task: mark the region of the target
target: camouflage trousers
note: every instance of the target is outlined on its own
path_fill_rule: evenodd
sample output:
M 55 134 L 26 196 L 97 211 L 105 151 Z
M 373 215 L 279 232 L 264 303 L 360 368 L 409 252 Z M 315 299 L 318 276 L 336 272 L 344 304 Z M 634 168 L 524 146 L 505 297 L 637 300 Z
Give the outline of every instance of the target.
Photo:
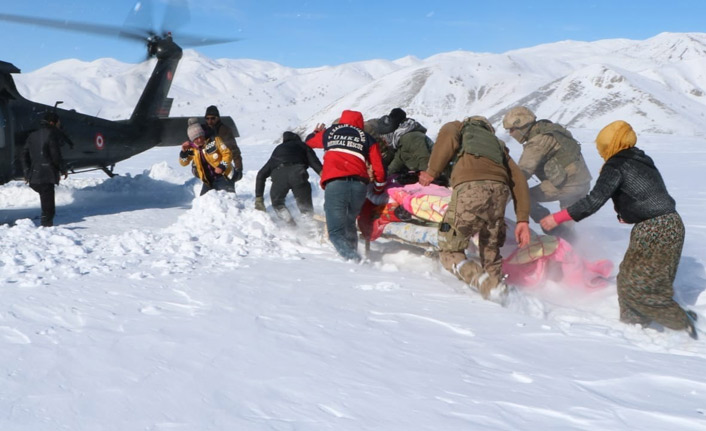
M 510 195 L 510 190 L 506 184 L 495 181 L 469 181 L 454 187 L 449 205 L 439 228 L 438 241 L 440 252 L 440 260 L 443 266 L 463 281 L 477 288 L 483 297 L 487 298 L 491 290 L 498 286 L 503 277 L 500 250 L 506 239 L 505 211 Z M 468 259 L 465 252 L 469 245 L 470 238 L 475 234 L 479 235 L 479 251 L 480 263 Z
M 685 329 L 689 323 L 686 313 L 673 299 L 673 285 L 683 246 L 685 233 L 684 225 L 678 213 L 672 213 L 638 223 L 632 228 L 629 246 L 619 268 L 617 279 L 617 286 L 621 322 L 647 325 L 652 321 L 675 330 Z

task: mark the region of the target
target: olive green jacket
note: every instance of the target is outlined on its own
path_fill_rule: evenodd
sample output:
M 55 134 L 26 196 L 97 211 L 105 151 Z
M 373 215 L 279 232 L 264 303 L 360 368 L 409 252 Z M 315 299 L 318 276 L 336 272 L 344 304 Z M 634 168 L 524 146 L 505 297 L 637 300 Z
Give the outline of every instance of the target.
M 427 142 L 427 136 L 423 131 L 415 130 L 401 136 L 393 159 L 387 168 L 389 174 L 411 171 L 422 171 L 427 168 L 430 155 L 430 151 Z

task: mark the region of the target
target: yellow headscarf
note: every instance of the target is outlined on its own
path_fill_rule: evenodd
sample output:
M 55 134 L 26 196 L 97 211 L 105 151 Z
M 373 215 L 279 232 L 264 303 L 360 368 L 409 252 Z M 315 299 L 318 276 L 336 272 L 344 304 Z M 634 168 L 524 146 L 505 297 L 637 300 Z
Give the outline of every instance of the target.
M 598 151 L 602 158 L 606 161 L 615 154 L 621 151 L 635 146 L 637 141 L 636 135 L 629 123 L 619 120 L 611 123 L 603 128 L 599 133 L 596 139 L 596 146 Z

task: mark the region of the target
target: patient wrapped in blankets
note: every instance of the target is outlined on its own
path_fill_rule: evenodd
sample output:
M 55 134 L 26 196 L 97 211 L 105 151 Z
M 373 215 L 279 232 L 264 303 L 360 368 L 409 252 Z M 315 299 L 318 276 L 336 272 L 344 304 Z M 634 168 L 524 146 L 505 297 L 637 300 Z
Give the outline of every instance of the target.
M 532 287 L 539 286 L 550 280 L 569 287 L 600 288 L 608 284 L 614 265 L 608 260 L 590 261 L 584 258 L 566 241 L 555 236 L 532 233 L 530 245 L 520 249 L 510 234 L 503 249 L 503 271 L 508 277 L 506 283 L 520 287 Z M 367 200 L 358 219 L 359 230 L 367 240 L 374 241 L 382 236 L 425 247 L 435 247 L 437 243 L 437 230 L 451 197 L 451 189 L 433 184 L 425 187 L 417 183 L 398 186 L 393 185 L 386 190 L 390 198 L 384 205 L 377 205 Z M 472 256 L 476 252 L 477 238 L 473 238 L 467 253 Z M 509 231 L 513 231 L 515 222 L 506 219 Z

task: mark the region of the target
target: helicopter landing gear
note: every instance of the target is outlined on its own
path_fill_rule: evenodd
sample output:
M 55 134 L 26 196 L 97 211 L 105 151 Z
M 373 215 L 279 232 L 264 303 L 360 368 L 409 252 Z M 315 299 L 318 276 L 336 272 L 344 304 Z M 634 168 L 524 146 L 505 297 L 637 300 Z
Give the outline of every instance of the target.
M 114 170 L 115 165 L 111 165 L 109 168 L 105 166 L 103 166 L 100 168 L 108 177 L 112 178 L 118 174 L 113 173 L 113 168 Z

